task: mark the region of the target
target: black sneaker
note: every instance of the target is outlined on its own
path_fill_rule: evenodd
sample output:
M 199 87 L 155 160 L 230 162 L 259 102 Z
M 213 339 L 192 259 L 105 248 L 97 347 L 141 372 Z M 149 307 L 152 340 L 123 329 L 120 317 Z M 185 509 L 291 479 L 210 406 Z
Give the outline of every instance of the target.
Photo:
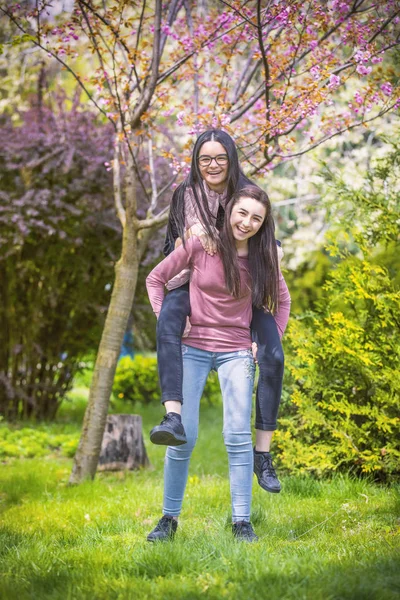
M 160 425 L 153 428 L 150 433 L 150 438 L 151 442 L 158 445 L 177 446 L 184 444 L 187 442 L 185 431 L 180 419 L 175 413 L 167 413 L 164 417 Z
M 258 540 L 258 536 L 256 535 L 250 522 L 241 521 L 243 522 L 237 522 L 232 524 L 232 531 L 235 538 L 239 541 L 243 541 L 251 543 Z
M 177 529 L 178 524 L 177 520 L 170 517 L 164 515 L 159 521 L 155 528 L 151 531 L 147 537 L 147 541 L 152 542 L 169 540 L 173 539 Z
M 258 484 L 265 490 L 272 493 L 279 493 L 281 490 L 281 486 L 272 463 L 272 458 L 269 452 L 264 452 L 266 453 L 257 452 L 254 447 L 254 472 L 256 475 L 258 480 Z

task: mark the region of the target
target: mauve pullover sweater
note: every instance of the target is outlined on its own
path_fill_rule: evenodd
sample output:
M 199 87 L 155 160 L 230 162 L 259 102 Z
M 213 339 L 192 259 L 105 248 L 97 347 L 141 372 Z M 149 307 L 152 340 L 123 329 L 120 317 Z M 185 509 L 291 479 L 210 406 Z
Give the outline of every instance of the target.
M 210 256 L 205 252 L 198 238 L 192 237 L 185 244 L 176 249 L 153 269 L 146 279 L 147 290 L 152 307 L 158 318 L 164 297 L 164 287 L 170 279 L 187 267 L 191 269 L 190 287 L 191 329 L 184 341 L 186 345 L 213 352 L 226 352 L 249 349 L 251 345 L 250 325 L 252 316 L 251 278 L 248 269 L 248 259 L 239 257 L 242 296 L 236 300 L 226 288 L 222 261 L 218 254 Z M 279 279 L 279 306 L 275 318 L 280 336 L 282 337 L 288 321 L 290 309 L 290 296 L 285 280 L 280 272 Z

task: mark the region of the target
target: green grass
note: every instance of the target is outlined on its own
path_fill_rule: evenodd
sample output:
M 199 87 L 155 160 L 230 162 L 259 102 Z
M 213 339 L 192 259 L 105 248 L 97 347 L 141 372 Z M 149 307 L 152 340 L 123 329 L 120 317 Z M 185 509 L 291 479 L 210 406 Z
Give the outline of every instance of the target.
M 254 483 L 252 522 L 261 541 L 252 545 L 239 544 L 233 541 L 229 526 L 230 506 L 226 455 L 222 439 L 221 408 L 205 406 L 202 410 L 199 442 L 194 452 L 180 526 L 174 542 L 152 545 L 144 539 L 159 518 L 162 498 L 162 470 L 164 449 L 148 444 L 148 432 L 162 414 L 161 406 L 141 408 L 147 450 L 153 466 L 151 470 L 116 474 L 102 473 L 94 481 L 72 488 L 67 486 L 72 460 L 53 450 L 42 457 L 6 460 L 0 470 L 0 598 L 13 599 L 170 599 L 223 598 L 236 599 L 388 600 L 400 598 L 399 495 L 396 486 L 384 487 L 365 481 L 338 476 L 329 481 L 285 476 L 283 480 L 283 492 L 279 495 L 267 494 Z M 74 391 L 73 401 L 61 410 L 58 423 L 46 428 L 79 437 L 79 422 L 84 409 L 85 394 L 82 389 Z M 113 411 L 127 411 L 127 406 L 115 405 Z

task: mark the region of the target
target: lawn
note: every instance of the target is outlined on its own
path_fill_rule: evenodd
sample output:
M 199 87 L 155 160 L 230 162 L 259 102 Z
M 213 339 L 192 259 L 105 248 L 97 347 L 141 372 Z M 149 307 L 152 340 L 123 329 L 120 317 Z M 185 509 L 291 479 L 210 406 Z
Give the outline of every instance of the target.
M 98 475 L 94 481 L 72 488 L 67 485 L 73 459 L 50 447 L 44 455 L 31 458 L 4 458 L 0 473 L 0 598 L 12 599 L 167 599 L 226 598 L 239 599 L 388 600 L 400 598 L 400 576 L 399 487 L 379 486 L 371 482 L 337 476 L 328 481 L 282 476 L 283 490 L 279 495 L 267 494 L 254 483 L 252 522 L 260 540 L 253 546 L 235 542 L 230 531 L 229 498 L 226 456 L 221 433 L 221 411 L 219 407 L 203 406 L 199 441 L 193 457 L 183 512 L 175 541 L 152 545 L 146 542 L 146 536 L 161 515 L 163 448 L 148 443 L 148 432 L 162 414 L 160 407 L 141 408 L 147 449 L 153 469 L 135 472 Z M 63 448 L 73 446 L 79 435 L 79 424 L 84 404 L 84 390 L 75 390 L 71 403 L 62 409 L 57 424 L 41 427 L 48 435 L 63 435 Z M 127 408 L 114 406 L 113 411 Z

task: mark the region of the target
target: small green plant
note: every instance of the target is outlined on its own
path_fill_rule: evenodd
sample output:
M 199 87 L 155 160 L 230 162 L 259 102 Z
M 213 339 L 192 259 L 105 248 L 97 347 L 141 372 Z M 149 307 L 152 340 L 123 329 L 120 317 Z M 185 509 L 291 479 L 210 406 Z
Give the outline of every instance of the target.
M 157 362 L 155 357 L 136 355 L 133 359 L 129 357 L 122 358 L 119 362 L 114 380 L 113 391 L 114 396 L 128 401 L 133 403 L 139 403 L 143 405 L 160 402 L 160 390 L 158 377 Z M 216 373 L 211 373 L 206 384 L 203 396 L 203 401 L 207 401 L 210 404 L 220 404 L 221 398 L 219 383 Z

